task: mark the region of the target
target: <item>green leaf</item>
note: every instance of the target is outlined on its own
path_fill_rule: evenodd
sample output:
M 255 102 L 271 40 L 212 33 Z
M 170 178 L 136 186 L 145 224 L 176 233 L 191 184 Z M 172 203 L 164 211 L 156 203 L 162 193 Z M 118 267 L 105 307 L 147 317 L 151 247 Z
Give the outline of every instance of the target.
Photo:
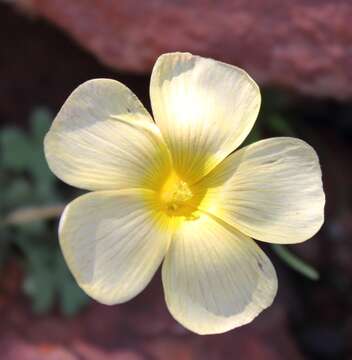
M 73 279 L 67 278 L 60 290 L 59 298 L 60 300 L 60 307 L 63 314 L 70 316 L 74 315 L 80 311 L 84 307 L 89 304 L 90 300 L 88 296 L 77 286 Z
M 54 302 L 55 296 L 55 281 L 53 269 L 53 255 L 49 246 L 45 246 L 37 241 L 29 241 L 29 237 L 23 235 L 19 237 L 17 242 L 25 254 L 26 264 L 26 276 L 23 285 L 24 292 L 31 298 L 32 302 L 33 311 L 37 313 L 44 313 L 50 310 Z
M 46 242 L 45 245 L 39 241 L 30 241 L 23 235 L 21 240 L 18 244 L 23 251 L 25 255 L 27 266 L 27 273 L 24 284 L 24 291 L 32 299 L 33 310 L 37 313 L 49 312 L 57 299 L 62 313 L 66 315 L 71 316 L 75 314 L 90 302 L 89 298 L 78 286 L 68 269 L 58 246 L 48 246 Z
M 0 146 L 1 162 L 4 168 L 6 169 L 17 171 L 21 171 L 26 169 L 31 158 L 32 154 L 32 148 L 31 144 L 23 132 L 18 129 L 14 128 L 5 128 L 0 133 Z
M 13 180 L 6 184 L 1 184 L 0 190 L 2 195 L 2 199 L 0 207 L 5 207 L 9 209 L 12 209 L 17 206 L 22 206 L 30 202 L 33 198 L 33 194 L 32 190 L 31 185 L 27 179 L 18 177 L 13 179 Z
M 287 246 L 283 246 L 278 244 L 271 244 L 272 248 L 279 257 L 290 267 L 311 280 L 319 280 L 319 272 L 310 265 L 306 263 L 288 250 Z
M 271 116 L 270 116 L 267 122 L 269 129 L 281 136 L 295 136 L 295 132 L 291 126 L 288 120 L 285 119 L 279 115 L 273 115 Z
M 76 312 L 90 300 L 77 285 L 67 268 L 60 251 L 57 241 L 50 241 L 58 237 L 47 221 L 39 220 L 23 224 L 18 224 L 11 226 L 0 223 L 0 265 L 14 249 L 22 254 L 26 271 L 23 283 L 23 290 L 30 298 L 33 305 L 33 311 L 37 313 L 49 312 L 57 301 L 64 314 L 72 314 Z M 15 211 L 44 204 L 54 204 L 62 201 L 57 179 L 48 168 L 44 154 L 43 147 L 44 137 L 50 126 L 53 116 L 46 108 L 38 108 L 32 114 L 30 120 L 30 132 L 26 133 L 16 128 L 5 128 L 0 131 L 0 220 Z
M 43 202 L 50 202 L 59 200 L 55 189 L 55 185 L 57 181 L 55 177 L 49 169 L 44 154 L 44 139 L 45 135 L 49 129 L 54 115 L 45 107 L 40 107 L 33 111 L 30 120 L 32 131 L 33 153 L 30 162 L 29 170 L 34 179 L 36 195 Z
M 48 312 L 51 308 L 53 304 L 54 300 L 55 290 L 55 285 L 52 273 L 46 271 L 45 267 L 33 267 L 35 268 L 29 269 L 23 285 L 24 291 L 27 295 L 31 297 L 32 301 L 32 308 L 34 312 L 42 314 Z
M 50 171 L 44 156 L 43 149 L 41 148 L 34 151 L 34 156 L 31 160 L 30 172 L 33 178 L 35 185 L 35 189 L 36 197 L 43 203 L 54 202 L 59 200 L 56 189 L 57 180 L 51 171 Z
M 68 316 L 74 315 L 90 302 L 89 298 L 79 287 L 70 273 L 64 260 L 60 252 L 57 261 L 57 270 L 58 272 L 56 277 L 58 281 L 59 301 L 60 306 L 62 313 Z
M 46 134 L 50 127 L 53 117 L 54 117 L 50 110 L 45 107 L 37 107 L 32 113 L 30 119 L 31 127 L 32 131 L 33 139 L 36 143 L 42 147 L 45 134 Z
M 42 220 L 38 220 L 29 223 L 17 224 L 16 225 L 19 231 L 23 232 L 23 234 L 27 236 L 30 235 L 37 236 L 41 237 L 44 232 L 45 232 L 46 228 L 46 223 Z

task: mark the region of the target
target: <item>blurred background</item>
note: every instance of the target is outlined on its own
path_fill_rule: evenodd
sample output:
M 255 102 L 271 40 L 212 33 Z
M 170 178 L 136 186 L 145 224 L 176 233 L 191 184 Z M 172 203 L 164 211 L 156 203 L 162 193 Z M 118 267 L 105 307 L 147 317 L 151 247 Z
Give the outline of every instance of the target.
M 1 0 L 0 8 L 0 358 L 4 360 L 47 360 L 234 359 L 248 360 L 305 359 L 352 359 L 352 171 L 351 167 L 352 131 L 352 4 L 350 0 L 257 0 L 252 2 L 237 0 L 74 0 Z M 188 51 L 243 67 L 262 86 L 263 104 L 258 121 L 246 143 L 272 136 L 295 136 L 307 141 L 316 149 L 321 160 L 324 186 L 327 198 L 325 224 L 318 234 L 305 243 L 288 247 L 289 255 L 267 246 L 262 246 L 274 263 L 279 276 L 279 290 L 275 303 L 251 324 L 222 335 L 200 337 L 189 332 L 171 318 L 165 306 L 159 273 L 144 292 L 128 303 L 111 307 L 100 305 L 87 298 L 76 285 L 67 269 L 58 246 L 57 231 L 58 219 L 64 205 L 79 195 L 78 191 L 57 180 L 49 171 L 43 155 L 43 137 L 60 107 L 73 89 L 86 80 L 98 77 L 115 78 L 130 87 L 149 108 L 149 77 L 155 59 L 163 52 Z M 311 268 L 299 263 L 300 259 L 313 267 L 320 273 L 319 281 Z M 292 268 L 298 264 L 300 272 Z

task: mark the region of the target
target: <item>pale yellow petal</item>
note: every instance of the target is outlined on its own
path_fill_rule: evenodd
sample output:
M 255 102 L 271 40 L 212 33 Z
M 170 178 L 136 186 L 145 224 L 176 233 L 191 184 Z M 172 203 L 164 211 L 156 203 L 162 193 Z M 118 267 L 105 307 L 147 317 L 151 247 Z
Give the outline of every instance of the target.
M 299 139 L 282 137 L 263 140 L 248 146 L 232 154 L 206 177 L 199 186 L 209 187 L 207 195 L 208 210 L 250 237 L 260 240 L 273 243 L 297 243 L 309 239 L 319 230 L 324 220 L 324 211 L 325 197 L 322 185 L 321 172 L 318 158 L 313 148 Z
M 277 291 L 277 280 L 275 271 L 270 261 L 254 241 L 225 224 L 205 215 L 195 220 L 186 222 L 173 238 L 162 268 L 162 278 L 167 306 L 174 318 L 187 328 L 199 334 L 212 334 L 224 332 L 252 321 L 260 312 L 271 304 Z
M 132 92 L 126 87 L 117 81 L 108 79 L 95 79 L 82 84 L 71 94 L 62 107 L 45 139 L 45 153 L 50 169 L 61 179 L 71 185 L 81 188 L 92 190 L 104 190 L 140 187 L 155 188 L 162 177 L 169 171 L 170 159 L 167 148 L 161 137 L 160 132 L 143 106 Z
M 192 55 L 188 53 L 171 53 L 160 56 L 154 67 L 151 78 L 150 91 L 153 113 L 156 121 L 172 154 L 177 172 L 188 182 L 195 181 L 203 176 L 237 147 L 241 144 L 250 131 L 256 119 L 260 105 L 260 95 L 259 88 L 246 72 L 236 67 L 210 59 Z
M 161 262 L 168 248 L 170 237 L 167 220 L 163 214 L 154 212 L 151 206 L 155 195 L 152 191 L 140 190 L 123 190 L 119 191 L 106 191 L 89 193 L 78 198 L 67 206 L 61 218 L 59 230 L 60 244 L 66 261 L 72 273 L 79 285 L 89 296 L 104 304 L 115 304 L 124 302 L 134 297 L 144 289 L 151 279 Z

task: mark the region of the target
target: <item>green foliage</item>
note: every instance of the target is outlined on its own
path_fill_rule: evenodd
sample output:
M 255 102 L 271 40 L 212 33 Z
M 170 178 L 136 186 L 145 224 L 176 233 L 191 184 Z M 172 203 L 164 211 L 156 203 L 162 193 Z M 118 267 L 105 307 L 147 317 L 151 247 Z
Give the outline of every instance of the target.
M 267 123 L 268 128 L 276 135 L 283 136 L 288 136 L 293 137 L 295 136 L 295 132 L 289 122 L 280 115 L 278 114 L 274 114 L 268 118 Z
M 1 153 L 2 157 L 2 164 L 3 168 L 15 171 L 20 171 L 25 169 L 30 159 L 32 149 L 30 143 L 27 138 L 23 132 L 15 128 L 7 128 L 2 131 L 0 139 L 0 145 L 2 149 Z
M 311 280 L 319 280 L 319 274 L 317 270 L 313 267 L 305 262 L 289 251 L 287 246 L 276 244 L 271 244 L 271 247 L 280 258 L 290 267 L 298 272 L 302 275 Z
M 27 272 L 24 283 L 24 292 L 31 297 L 33 302 L 33 310 L 37 313 L 44 313 L 50 310 L 54 302 L 55 298 L 57 298 L 62 312 L 67 315 L 74 315 L 80 308 L 88 303 L 89 299 L 77 286 L 72 276 L 68 270 L 63 258 L 59 249 L 55 249 L 51 246 L 46 245 L 42 243 L 33 247 L 28 245 L 25 239 L 20 244 L 27 258 L 26 268 Z
M 43 149 L 43 140 L 53 118 L 52 114 L 46 108 L 37 108 L 30 117 L 30 127 L 28 132 L 14 127 L 3 128 L 0 132 L 0 191 L 1 195 L 0 210 L 0 267 L 11 256 L 20 253 L 25 271 L 25 277 L 23 285 L 24 292 L 32 299 L 33 309 L 36 313 L 44 313 L 51 310 L 56 303 L 64 314 L 73 315 L 88 302 L 88 298 L 76 284 L 65 264 L 57 240 L 57 222 L 53 223 L 47 221 L 39 220 L 24 224 L 9 225 L 1 224 L 1 219 L 16 209 L 29 207 L 50 205 L 66 202 L 56 179 L 49 169 L 45 160 Z
M 242 145 L 245 146 L 265 138 L 273 136 L 284 136 L 295 137 L 296 133 L 293 126 L 293 120 L 285 117 L 283 114 L 283 108 L 287 106 L 288 100 L 283 96 L 271 91 L 266 91 L 263 95 L 264 99 L 262 108 L 260 112 L 259 117 L 250 133 Z

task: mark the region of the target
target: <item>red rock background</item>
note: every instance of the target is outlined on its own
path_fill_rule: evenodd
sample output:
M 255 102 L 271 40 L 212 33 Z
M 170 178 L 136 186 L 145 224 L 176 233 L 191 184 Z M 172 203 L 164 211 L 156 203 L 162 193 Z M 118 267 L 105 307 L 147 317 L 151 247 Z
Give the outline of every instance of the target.
M 156 276 L 152 283 L 144 293 L 125 305 L 111 307 L 94 304 L 74 318 L 65 318 L 55 314 L 40 317 L 32 315 L 29 305 L 19 294 L 19 289 L 9 289 L 2 287 L 5 292 L 1 298 L 0 311 L 2 322 L 0 329 L 0 345 L 1 359 L 12 360 L 83 360 L 132 360 L 155 359 L 165 360 L 220 359 L 235 358 L 249 360 L 260 359 L 281 360 L 283 352 L 286 360 L 296 360 L 303 359 L 288 329 L 287 317 L 282 306 L 278 304 L 267 312 L 255 323 L 224 335 L 201 337 L 190 333 L 172 319 L 163 302 L 160 276 Z M 12 278 L 18 276 L 18 268 L 13 264 L 8 266 L 6 276 Z
M 352 241 L 351 172 L 352 105 L 331 100 L 321 100 L 285 93 L 288 99 L 284 115 L 296 115 L 300 120 L 295 124 L 300 138 L 309 141 L 317 150 L 321 160 L 327 197 L 326 222 L 322 230 L 309 242 L 292 247 L 298 254 L 318 268 L 321 274 L 320 282 L 312 282 L 295 273 L 282 263 L 266 248 L 277 269 L 279 277 L 279 293 L 274 305 L 251 324 L 223 335 L 201 337 L 190 333 L 177 324 L 167 312 L 163 298 L 159 274 L 140 296 L 126 304 L 108 307 L 94 303 L 73 318 L 64 317 L 57 311 L 41 316 L 32 314 L 30 302 L 20 291 L 24 268 L 16 258 L 7 264 L 0 274 L 0 360 L 68 360 L 211 359 L 271 360 L 330 359 L 352 359 Z M 81 48 L 71 37 L 36 15 L 39 11 L 54 20 L 54 8 L 58 15 L 67 12 L 79 22 L 78 28 L 84 28 L 84 19 L 74 13 L 73 9 L 82 7 L 83 2 L 77 0 L 69 5 L 64 1 L 23 1 L 28 9 L 35 10 L 34 16 L 25 16 L 11 5 L 0 4 L 0 125 L 13 124 L 26 128 L 28 118 L 33 106 L 44 104 L 57 111 L 72 89 L 85 80 L 95 77 L 110 77 L 118 79 L 134 90 L 144 103 L 148 104 L 148 75 L 127 74 L 102 65 L 91 53 Z M 334 47 L 334 41 L 326 41 L 327 48 L 316 46 L 318 56 L 307 55 L 305 62 L 295 52 L 285 54 L 283 62 L 262 56 L 265 61 L 260 67 L 259 53 L 253 53 L 250 62 L 241 61 L 265 83 L 285 85 L 298 92 L 309 92 L 315 96 L 328 95 L 346 99 L 351 96 L 350 75 L 351 68 L 346 67 L 351 53 L 345 16 L 349 14 L 349 3 L 345 1 L 312 1 L 296 1 L 302 7 L 295 19 L 302 22 L 307 15 L 304 9 L 318 9 L 310 14 L 324 31 L 340 21 L 341 36 L 338 48 L 342 50 L 340 65 L 332 66 L 315 65 L 326 60 L 325 51 Z M 148 71 L 156 54 L 164 48 L 154 45 L 151 38 L 152 53 L 144 50 L 145 39 L 139 43 L 131 42 L 131 48 L 121 52 L 121 69 Z M 236 17 L 243 15 L 243 30 L 248 38 L 252 36 L 248 29 L 248 12 L 238 11 Z M 223 43 L 210 48 L 208 55 L 219 56 Z M 327 26 L 322 14 L 326 8 L 332 9 L 328 16 L 331 24 Z M 226 13 L 219 2 L 214 1 L 212 7 L 218 12 Z M 91 10 L 91 16 L 104 23 L 104 16 Z M 186 6 L 183 1 L 175 1 L 172 6 L 166 1 L 171 8 Z M 277 1 L 268 1 L 274 13 L 278 11 Z M 138 36 L 128 26 L 123 36 Z M 95 42 L 105 50 L 97 55 L 102 59 L 107 45 L 99 45 L 100 34 Z M 314 42 L 315 36 L 311 40 L 302 35 L 302 44 Z M 94 33 L 87 20 L 86 31 L 94 38 Z M 274 23 L 268 22 L 265 32 L 270 34 Z M 281 14 L 288 11 L 288 5 L 283 0 Z M 140 19 L 145 5 L 141 5 L 137 14 Z M 114 63 L 119 56 L 110 49 Z M 133 58 L 139 45 L 141 50 L 138 58 Z M 105 6 L 118 2 L 100 1 Z M 306 68 L 307 77 L 301 73 L 302 66 Z M 198 1 L 198 7 L 211 3 Z M 176 27 L 170 14 L 170 27 Z M 251 5 L 253 11 L 262 7 L 258 5 Z M 207 53 L 206 48 L 199 48 L 199 53 Z M 125 5 L 122 12 L 128 12 L 129 6 Z M 248 10 L 250 6 L 247 2 L 242 5 Z M 116 37 L 116 42 L 121 44 L 122 38 Z M 237 47 L 233 55 L 242 52 Z M 113 50 L 116 46 L 109 38 Z M 293 66 L 298 60 L 301 66 Z M 288 17 L 283 17 L 289 26 Z M 318 75 L 323 68 L 323 76 Z M 318 89 L 322 81 L 325 85 Z M 264 97 L 269 91 L 264 89 Z
M 44 17 L 61 28 L 85 48 L 92 52 L 103 63 L 117 70 L 139 73 L 148 73 L 158 56 L 162 53 L 172 51 L 187 51 L 219 59 L 245 68 L 262 84 L 284 87 L 305 94 L 321 97 L 330 97 L 338 99 L 352 99 L 352 28 L 350 23 L 352 16 L 352 2 L 348 0 L 214 0 L 150 0 L 146 1 L 134 0 L 15 0 L 18 6 L 33 15 Z

